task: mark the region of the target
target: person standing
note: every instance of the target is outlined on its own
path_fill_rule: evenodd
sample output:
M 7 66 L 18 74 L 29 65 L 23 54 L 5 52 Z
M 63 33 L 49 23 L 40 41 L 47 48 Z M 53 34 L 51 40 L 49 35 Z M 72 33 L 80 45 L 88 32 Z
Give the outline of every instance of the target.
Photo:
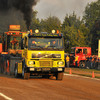
M 77 68 L 78 56 L 75 57 L 75 63 Z
M 68 68 L 69 66 L 69 56 L 67 54 L 66 59 L 66 64 Z
M 90 64 L 90 68 L 93 68 L 92 64 L 93 66 L 93 62 L 92 59 L 93 61 L 92 55 L 90 55 L 89 60 Z

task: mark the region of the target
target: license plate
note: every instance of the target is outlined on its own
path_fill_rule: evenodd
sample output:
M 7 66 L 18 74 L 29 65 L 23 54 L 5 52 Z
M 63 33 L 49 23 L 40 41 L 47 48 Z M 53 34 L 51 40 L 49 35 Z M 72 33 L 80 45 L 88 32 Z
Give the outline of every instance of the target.
M 49 71 L 51 69 L 49 68 L 42 68 L 43 71 Z
M 34 68 L 30 68 L 30 71 L 34 71 Z

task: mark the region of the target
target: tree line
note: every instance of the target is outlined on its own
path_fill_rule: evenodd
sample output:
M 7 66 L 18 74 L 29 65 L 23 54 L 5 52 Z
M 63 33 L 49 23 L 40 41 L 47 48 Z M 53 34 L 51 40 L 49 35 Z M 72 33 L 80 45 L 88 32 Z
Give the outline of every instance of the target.
M 62 33 L 63 33 L 64 37 L 64 44 L 66 44 L 66 41 L 69 41 L 70 44 L 69 47 L 65 52 L 70 52 L 70 48 L 76 46 L 88 46 L 92 48 L 92 53 L 95 54 L 97 53 L 98 45 L 98 41 L 100 38 L 100 0 L 97 0 L 99 1 L 89 3 L 87 4 L 83 13 L 83 16 L 81 20 L 79 16 L 78 18 L 74 11 L 73 12 L 72 14 L 66 14 L 66 15 L 63 22 L 61 23 L 60 19 L 58 17 L 49 15 L 46 19 L 42 19 L 40 20 L 37 18 L 36 17 L 38 12 L 36 11 L 35 10 L 32 14 L 32 19 L 30 29 L 34 30 L 33 31 L 34 33 L 35 29 L 38 29 L 43 32 L 47 32 L 51 33 L 51 29 L 58 30 Z M 11 14 L 7 15 L 9 16 L 1 15 L 0 16 L 0 33 L 3 33 L 4 31 L 8 31 L 8 28 L 9 24 L 20 24 L 21 26 L 21 30 L 23 31 L 27 31 L 26 25 L 23 19 L 23 15 L 19 12 L 18 11 Z

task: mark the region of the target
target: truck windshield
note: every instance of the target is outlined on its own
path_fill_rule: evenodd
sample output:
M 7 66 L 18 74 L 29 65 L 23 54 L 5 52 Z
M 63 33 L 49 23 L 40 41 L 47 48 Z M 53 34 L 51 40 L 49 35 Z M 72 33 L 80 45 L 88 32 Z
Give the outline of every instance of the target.
M 20 45 L 21 41 L 21 37 L 17 36 L 13 36 L 9 35 L 7 37 L 7 49 L 21 49 L 21 43 Z
M 30 39 L 29 37 L 29 44 L 28 42 L 29 46 L 28 48 L 31 49 L 63 49 L 63 39 L 61 38 L 35 38 L 31 37 Z

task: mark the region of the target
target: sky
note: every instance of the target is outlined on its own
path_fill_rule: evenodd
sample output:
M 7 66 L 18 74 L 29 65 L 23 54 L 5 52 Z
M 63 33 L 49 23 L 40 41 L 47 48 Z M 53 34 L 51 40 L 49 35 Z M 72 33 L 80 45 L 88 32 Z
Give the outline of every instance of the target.
M 63 22 L 66 15 L 67 14 L 72 14 L 74 10 L 75 12 L 75 13 L 77 16 L 78 18 L 80 16 L 81 19 L 83 15 L 83 13 L 88 2 L 89 3 L 94 2 L 98 0 L 40 0 L 35 7 L 32 8 L 37 11 L 38 11 L 37 18 L 39 18 L 41 21 L 41 19 L 45 19 L 49 16 L 51 15 L 52 16 L 57 16 L 61 21 L 62 22 Z

